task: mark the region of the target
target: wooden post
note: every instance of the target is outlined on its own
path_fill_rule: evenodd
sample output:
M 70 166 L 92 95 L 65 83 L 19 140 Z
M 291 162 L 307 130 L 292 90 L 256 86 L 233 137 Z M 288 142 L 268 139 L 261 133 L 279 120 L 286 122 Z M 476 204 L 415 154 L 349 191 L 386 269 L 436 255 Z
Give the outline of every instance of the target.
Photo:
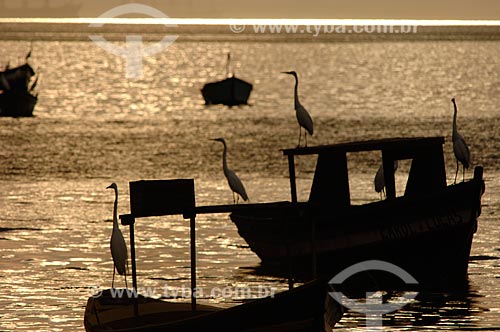
M 283 222 L 285 223 L 284 228 L 285 226 L 285 244 L 288 269 L 288 286 L 289 290 L 293 289 L 294 285 L 293 278 L 293 265 L 291 252 L 290 247 L 290 241 L 289 236 L 290 238 L 290 232 L 289 227 L 290 229 L 290 224 L 288 220 L 288 216 L 284 213 L 287 217 L 283 218 Z
M 312 266 L 312 273 L 313 279 L 314 281 L 317 277 L 317 259 L 316 238 L 316 223 L 315 219 L 311 216 L 311 211 L 310 213 L 309 208 L 306 212 L 307 219 L 310 221 L 311 225 L 311 244 Z
M 394 160 L 393 156 L 389 153 L 383 149 L 382 154 L 384 173 L 385 187 L 387 199 L 392 199 L 396 198 L 396 193 L 394 165 Z
M 192 312 L 196 311 L 196 245 L 195 222 L 195 217 L 194 215 L 190 217 L 190 237 L 191 255 L 190 253 L 191 259 L 191 302 Z
M 135 243 L 135 239 L 134 228 L 135 220 L 134 216 L 129 214 L 127 215 L 121 215 L 120 217 L 122 225 L 126 226 L 127 225 L 129 226 L 131 255 L 132 273 L 133 291 L 133 295 L 138 294 L 137 281 L 136 262 Z M 138 297 L 136 295 L 134 302 L 134 314 L 137 318 L 138 314 L 138 300 L 137 302 Z
M 291 195 L 291 199 L 292 203 L 296 203 L 297 201 L 296 181 L 295 172 L 295 167 L 294 158 L 293 154 L 288 155 L 289 173 L 290 183 Z
M 288 283 L 289 289 L 293 289 L 294 285 L 293 278 L 293 260 L 290 248 L 289 229 L 289 221 L 284 217 L 285 224 L 286 234 L 285 244 L 286 242 L 286 250 L 288 269 Z M 294 155 L 290 154 L 288 157 L 289 171 L 289 175 L 291 195 L 291 200 L 292 204 L 293 204 L 298 202 L 296 186 L 295 167 L 294 159 Z

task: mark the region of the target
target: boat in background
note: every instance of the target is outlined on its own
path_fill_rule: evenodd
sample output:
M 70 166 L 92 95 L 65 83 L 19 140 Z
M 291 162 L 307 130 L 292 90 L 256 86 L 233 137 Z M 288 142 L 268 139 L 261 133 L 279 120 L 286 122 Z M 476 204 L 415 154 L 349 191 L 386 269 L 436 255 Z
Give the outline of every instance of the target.
M 252 90 L 253 85 L 241 79 L 235 77 L 234 73 L 230 73 L 230 66 L 231 56 L 229 52 L 227 56 L 226 73 L 226 78 L 222 80 L 205 84 L 201 91 L 206 105 L 217 104 L 223 104 L 228 106 L 232 106 L 248 104 L 248 100 Z
M 0 71 L 0 116 L 21 117 L 29 117 L 33 115 L 34 108 L 38 99 L 38 95 L 34 93 L 35 89 L 37 85 L 39 76 L 36 77 L 33 83 L 31 83 L 32 78 L 36 75 L 32 67 L 27 62 L 24 64 L 14 68 L 7 68 L 3 71 Z
M 483 169 L 479 166 L 475 168 L 473 179 L 454 185 L 447 185 L 443 149 L 444 137 L 424 138 L 395 138 L 283 150 L 289 161 L 291 201 L 278 204 L 273 208 L 235 211 L 229 216 L 237 227 L 239 233 L 261 260 L 263 270 L 299 278 L 308 278 L 316 273 L 332 277 L 344 269 L 364 261 L 377 260 L 394 264 L 411 274 L 419 283 L 419 288 L 438 290 L 464 288 L 468 281 L 468 264 L 473 236 L 477 229 L 477 219 L 481 212 L 481 197 L 484 192 Z M 360 205 L 351 205 L 347 158 L 347 154 L 368 151 L 381 151 L 384 170 L 387 199 Z M 317 155 L 317 162 L 308 202 L 297 202 L 294 156 Z M 371 286 L 378 291 L 380 287 L 403 288 L 402 280 L 385 272 L 371 271 L 349 279 L 353 284 Z M 412 160 L 404 195 L 397 197 L 393 167 L 395 160 Z

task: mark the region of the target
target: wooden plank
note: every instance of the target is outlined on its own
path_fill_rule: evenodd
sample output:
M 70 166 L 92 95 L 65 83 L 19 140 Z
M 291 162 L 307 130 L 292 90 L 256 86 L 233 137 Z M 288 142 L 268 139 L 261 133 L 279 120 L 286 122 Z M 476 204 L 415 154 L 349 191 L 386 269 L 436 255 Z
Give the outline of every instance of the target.
M 294 207 L 300 208 L 310 204 L 304 202 L 292 203 L 283 201 L 285 202 L 258 203 L 244 204 L 221 205 L 199 206 L 195 208 L 195 214 L 208 214 L 223 213 L 242 212 L 258 210 L 267 209 L 277 209 L 282 208 L 288 210 Z
M 194 214 L 195 206 L 195 202 L 194 179 L 177 179 L 175 180 L 143 180 L 134 182 L 130 182 L 130 192 L 131 214 L 135 217 L 145 217 L 182 214 L 186 219 Z
M 371 140 L 355 142 L 342 143 L 338 144 L 296 148 L 283 150 L 284 155 L 290 156 L 291 155 L 303 155 L 318 154 L 322 152 L 336 152 L 340 153 L 368 151 L 390 149 L 410 152 L 415 149 L 424 149 L 427 147 L 444 144 L 444 137 L 415 137 L 413 138 L 392 138 L 376 140 Z

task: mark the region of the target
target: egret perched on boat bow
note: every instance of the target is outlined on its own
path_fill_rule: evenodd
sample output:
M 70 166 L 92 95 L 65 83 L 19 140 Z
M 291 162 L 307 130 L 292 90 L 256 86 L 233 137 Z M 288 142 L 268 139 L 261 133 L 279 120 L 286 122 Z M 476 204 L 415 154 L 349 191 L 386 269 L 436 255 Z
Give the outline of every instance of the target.
M 125 280 L 125 284 L 127 288 L 126 272 L 127 260 L 128 257 L 126 244 L 122 233 L 119 228 L 118 223 L 117 209 L 118 201 L 118 189 L 116 183 L 112 183 L 107 189 L 114 189 L 115 195 L 114 207 L 113 212 L 113 227 L 112 234 L 110 242 L 110 247 L 114 265 L 113 274 L 112 289 L 114 285 L 115 268 L 119 275 L 124 275 Z
M 454 183 L 456 183 L 459 167 L 459 161 L 462 165 L 463 171 L 463 182 L 465 179 L 465 169 L 468 169 L 470 165 L 470 151 L 464 139 L 457 129 L 456 118 L 457 120 L 457 108 L 455 98 L 452 98 L 451 100 L 454 106 L 453 129 L 452 133 L 453 149 L 457 162 L 457 166 L 455 178 Z
M 374 180 L 374 187 L 376 192 L 380 194 L 382 200 L 382 195 L 385 194 L 385 180 L 383 164 L 382 163 L 376 173 Z M 395 173 L 398 167 L 398 162 L 396 159 L 394 162 L 394 171 Z
M 211 140 L 217 141 L 223 143 L 224 148 L 223 153 L 223 171 L 226 178 L 228 182 L 229 186 L 232 191 L 233 195 L 233 203 L 237 203 L 240 195 L 244 201 L 248 200 L 247 194 L 242 182 L 238 177 L 235 172 L 228 168 L 226 156 L 227 156 L 227 146 L 224 138 L 217 138 Z M 235 193 L 237 194 L 235 199 Z
M 281 72 L 284 74 L 288 74 L 294 76 L 295 80 L 294 99 L 294 107 L 296 112 L 296 116 L 299 124 L 299 140 L 298 147 L 300 146 L 301 132 L 301 128 L 305 129 L 304 133 L 305 137 L 305 145 L 307 148 L 307 132 L 312 136 L 314 131 L 313 128 L 313 121 L 310 115 L 307 111 L 302 105 L 299 100 L 298 93 L 298 82 L 299 84 L 297 73 L 294 71 L 290 71 L 288 72 Z

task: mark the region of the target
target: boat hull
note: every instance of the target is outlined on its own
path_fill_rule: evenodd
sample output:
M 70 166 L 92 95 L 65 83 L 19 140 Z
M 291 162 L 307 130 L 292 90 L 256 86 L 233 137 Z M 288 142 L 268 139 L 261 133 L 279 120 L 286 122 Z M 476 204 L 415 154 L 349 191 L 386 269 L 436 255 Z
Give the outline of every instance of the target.
M 12 90 L 6 91 L 0 94 L 0 116 L 19 117 L 29 117 L 33 116 L 33 111 L 35 106 L 37 102 L 37 97 L 33 95 L 27 91 L 21 91 Z
M 206 105 L 214 104 L 222 104 L 230 106 L 240 105 L 248 103 L 248 99 L 252 90 L 252 84 L 244 81 L 233 76 L 234 77 L 227 78 L 221 81 L 209 83 L 205 84 L 201 91 Z
M 310 277 L 314 268 L 320 273 L 332 277 L 344 269 L 357 263 L 369 260 L 380 260 L 395 264 L 410 273 L 423 288 L 442 289 L 462 287 L 467 285 L 468 262 L 473 236 L 477 228 L 477 218 L 480 212 L 480 200 L 483 188 L 482 181 L 473 181 L 451 186 L 440 192 L 423 197 L 402 197 L 334 211 L 325 209 L 321 210 L 305 209 L 290 215 L 291 205 L 278 208 L 273 212 L 264 211 L 249 213 L 231 213 L 231 219 L 236 224 L 239 233 L 260 258 L 264 269 L 285 275 L 290 274 L 296 277 Z M 376 286 L 384 285 L 390 287 L 402 282 L 399 278 L 378 272 L 370 272 L 366 279 L 375 280 Z
M 197 305 L 197 312 L 192 312 L 189 303 L 175 303 L 140 297 L 138 304 L 138 315 L 134 315 L 134 299 L 117 300 L 110 298 L 109 291 L 103 296 L 96 298 L 92 297 L 88 300 L 85 313 L 84 324 L 87 332 L 109 331 L 148 332 L 160 331 L 165 332 L 211 331 L 228 332 L 259 332 L 272 331 L 277 332 L 308 331 L 319 330 L 324 326 L 325 300 L 327 293 L 327 281 L 315 281 L 285 292 L 277 294 L 273 297 L 255 300 L 227 309 Z M 330 314 L 337 315 L 337 322 L 343 313 L 340 305 L 330 309 Z

